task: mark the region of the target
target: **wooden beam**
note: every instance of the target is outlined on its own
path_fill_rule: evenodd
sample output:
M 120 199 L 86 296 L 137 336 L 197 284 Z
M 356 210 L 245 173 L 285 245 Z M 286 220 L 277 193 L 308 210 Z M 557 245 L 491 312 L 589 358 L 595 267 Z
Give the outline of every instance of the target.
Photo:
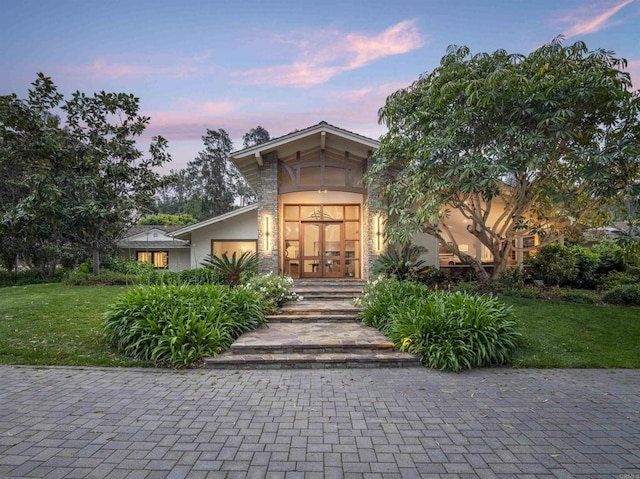
M 326 131 L 325 133 L 324 131 L 319 134 L 321 135 L 320 142 L 320 146 L 321 150 L 323 150 L 325 149 L 326 141 Z
M 261 167 L 264 165 L 263 159 L 259 151 L 255 153 L 255 158 L 258 165 Z

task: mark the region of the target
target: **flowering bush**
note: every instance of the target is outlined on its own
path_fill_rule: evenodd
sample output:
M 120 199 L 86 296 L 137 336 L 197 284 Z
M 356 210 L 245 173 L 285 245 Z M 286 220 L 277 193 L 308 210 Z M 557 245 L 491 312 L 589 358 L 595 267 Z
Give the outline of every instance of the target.
M 267 309 L 268 313 L 273 313 L 277 311 L 278 307 L 287 301 L 298 301 L 303 298 L 291 290 L 293 286 L 293 279 L 288 276 L 280 276 L 269 273 L 265 275 L 256 275 L 242 278 L 240 287 L 246 289 L 258 292 L 263 295 L 267 303 Z

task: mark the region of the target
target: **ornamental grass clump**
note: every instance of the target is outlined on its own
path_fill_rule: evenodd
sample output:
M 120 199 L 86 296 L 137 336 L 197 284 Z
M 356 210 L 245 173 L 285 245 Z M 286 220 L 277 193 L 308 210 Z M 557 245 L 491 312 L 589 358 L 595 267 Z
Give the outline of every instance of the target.
M 217 355 L 225 349 L 239 336 L 246 331 L 255 329 L 265 323 L 264 314 L 265 302 L 259 294 L 249 290 L 235 289 L 219 285 L 154 285 L 137 287 L 129 290 L 108 308 L 104 316 L 104 324 L 107 342 L 120 352 L 133 359 L 153 361 L 157 364 L 175 367 L 187 367 L 207 355 Z
M 362 301 L 363 310 L 361 316 L 364 323 L 379 328 L 401 351 L 417 354 L 425 365 L 431 368 L 454 371 L 484 366 L 507 364 L 517 345 L 520 336 L 513 319 L 511 309 L 491 295 L 476 295 L 458 292 L 434 292 L 423 286 L 389 280 L 380 280 L 366 291 Z

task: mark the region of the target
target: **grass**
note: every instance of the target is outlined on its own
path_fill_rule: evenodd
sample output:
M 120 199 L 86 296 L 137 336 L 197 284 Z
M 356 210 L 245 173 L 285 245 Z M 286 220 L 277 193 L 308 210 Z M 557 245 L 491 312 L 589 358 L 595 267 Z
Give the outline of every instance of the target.
M 569 303 L 531 299 L 515 298 L 502 298 L 504 302 L 513 306 L 520 332 L 523 334 L 524 344 L 516 352 L 513 363 L 517 367 L 562 368 L 640 368 L 640 308 Z
M 0 364 L 113 366 L 150 366 L 151 363 L 132 361 L 110 351 L 104 341 L 102 314 L 108 305 L 124 292 L 125 288 L 112 286 L 71 287 L 59 284 L 43 284 L 0 289 Z M 524 338 L 523 345 L 516 353 L 513 364 L 517 367 L 562 368 L 640 368 L 640 308 L 568 303 L 520 298 L 503 298 L 504 302 L 513 305 L 517 321 Z
M 106 366 L 148 366 L 152 364 L 129 360 L 125 357 L 110 351 L 105 342 L 102 324 L 102 314 L 108 305 L 124 292 L 125 288 L 116 286 L 102 287 L 71 287 L 60 284 L 41 284 L 0 289 L 0 364 Z

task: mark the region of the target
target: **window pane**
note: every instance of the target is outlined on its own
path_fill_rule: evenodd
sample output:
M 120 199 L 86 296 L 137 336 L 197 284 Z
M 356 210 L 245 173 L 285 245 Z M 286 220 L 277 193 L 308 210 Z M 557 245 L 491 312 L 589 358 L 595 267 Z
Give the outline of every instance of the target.
M 154 267 L 160 269 L 164 269 L 168 267 L 168 253 L 166 252 L 154 252 L 153 257 L 153 261 Z
M 310 205 L 308 206 L 301 206 L 300 211 L 301 219 L 304 220 L 321 220 L 321 211 L 320 206 L 314 205 Z
M 345 244 L 345 258 L 358 258 L 360 255 L 360 242 L 358 241 L 346 241 Z
M 294 221 L 299 219 L 299 208 L 297 205 L 293 206 L 289 205 L 290 206 L 285 206 L 285 220 L 291 221 L 293 220 Z
M 299 257 L 299 242 L 297 241 L 286 241 L 285 244 L 285 257 L 289 259 L 298 259 Z
M 288 240 L 295 240 L 299 239 L 299 223 L 297 222 L 285 222 L 285 239 Z
M 142 262 L 148 263 L 152 263 L 152 253 L 150 252 L 137 252 L 137 261 Z
M 359 213 L 360 209 L 358 205 L 354 205 L 352 206 L 345 206 L 345 219 L 348 220 L 358 220 L 359 218 Z
M 228 257 L 231 257 L 235 252 L 237 257 L 246 252 L 256 253 L 256 241 L 241 241 L 219 240 L 214 240 L 212 243 L 212 254 L 219 257 L 226 253 Z
M 345 239 L 350 240 L 356 240 L 360 239 L 359 230 L 359 226 L 360 226 L 359 222 L 345 222 Z
M 323 206 L 323 220 L 339 220 L 343 219 L 343 206 Z

